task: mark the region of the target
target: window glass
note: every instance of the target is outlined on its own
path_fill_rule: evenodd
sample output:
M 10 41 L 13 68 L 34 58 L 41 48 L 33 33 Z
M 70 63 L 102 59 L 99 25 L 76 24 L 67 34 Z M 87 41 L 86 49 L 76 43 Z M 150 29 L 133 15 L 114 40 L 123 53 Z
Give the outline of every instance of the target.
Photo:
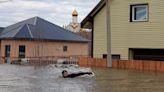
M 120 60 L 120 55 L 118 54 L 119 55 L 115 54 L 117 55 L 112 55 L 112 59 L 115 60 Z
M 5 57 L 10 57 L 10 45 L 6 45 L 5 48 Z
M 68 47 L 67 46 L 63 46 L 63 52 L 67 52 Z
M 147 21 L 148 19 L 148 6 L 146 5 L 133 5 L 132 8 L 132 21 Z
M 19 46 L 19 57 L 21 58 L 25 58 L 25 46 L 21 46 L 23 45 Z
M 103 54 L 103 59 L 106 59 L 107 58 L 107 54 Z

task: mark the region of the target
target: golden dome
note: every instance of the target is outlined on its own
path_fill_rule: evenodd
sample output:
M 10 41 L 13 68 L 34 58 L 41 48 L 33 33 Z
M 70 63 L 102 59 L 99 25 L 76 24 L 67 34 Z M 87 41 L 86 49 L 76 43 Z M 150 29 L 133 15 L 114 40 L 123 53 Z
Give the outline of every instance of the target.
M 72 14 L 72 16 L 78 16 L 78 13 L 75 9 Z

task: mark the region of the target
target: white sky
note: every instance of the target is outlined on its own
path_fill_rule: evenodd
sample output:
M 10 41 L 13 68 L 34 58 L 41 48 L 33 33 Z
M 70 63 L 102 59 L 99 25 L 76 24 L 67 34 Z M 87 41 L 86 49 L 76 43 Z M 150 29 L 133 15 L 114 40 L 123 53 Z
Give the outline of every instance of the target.
M 100 0 L 0 0 L 0 27 L 5 27 L 23 20 L 36 16 L 38 16 L 42 18 L 60 26 L 67 25 L 72 21 L 72 12 L 75 8 L 79 13 L 78 20 L 80 23 L 87 15 L 97 4 Z

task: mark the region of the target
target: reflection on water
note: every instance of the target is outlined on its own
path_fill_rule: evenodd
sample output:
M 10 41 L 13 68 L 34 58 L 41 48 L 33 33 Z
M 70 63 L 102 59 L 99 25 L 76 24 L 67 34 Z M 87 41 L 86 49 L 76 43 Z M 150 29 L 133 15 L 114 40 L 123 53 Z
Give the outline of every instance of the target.
M 65 79 L 61 77 L 61 72 L 64 68 L 60 67 L 56 68 L 54 65 L 42 66 L 35 67 L 33 66 L 24 66 L 10 65 L 4 64 L 6 65 L 0 65 L 0 92 L 163 92 L 164 88 L 164 73 L 143 72 L 139 71 L 120 70 L 110 69 L 92 69 L 95 73 L 95 77 L 80 77 L 71 79 L 67 78 Z M 64 69 L 66 69 L 70 72 L 76 72 L 80 71 L 89 70 L 90 69 L 75 68 L 71 68 L 65 67 Z

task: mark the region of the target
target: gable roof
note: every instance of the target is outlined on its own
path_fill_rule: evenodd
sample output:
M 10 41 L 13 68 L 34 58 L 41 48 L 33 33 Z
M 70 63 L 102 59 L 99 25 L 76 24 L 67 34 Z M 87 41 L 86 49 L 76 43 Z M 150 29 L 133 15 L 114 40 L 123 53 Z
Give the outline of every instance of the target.
M 0 34 L 0 39 L 26 39 L 35 40 L 33 39 L 38 40 L 36 39 L 44 40 L 48 40 L 63 41 L 80 42 L 88 42 L 88 40 L 65 29 L 56 25 L 45 20 L 41 18 L 37 17 L 33 17 L 33 18 L 28 19 L 17 23 L 9 26 L 4 29 Z
M 92 29 L 93 23 L 92 25 L 93 20 L 93 17 L 104 7 L 106 3 L 105 0 L 101 0 L 93 9 L 86 17 L 82 20 L 81 25 L 82 28 L 88 28 Z

